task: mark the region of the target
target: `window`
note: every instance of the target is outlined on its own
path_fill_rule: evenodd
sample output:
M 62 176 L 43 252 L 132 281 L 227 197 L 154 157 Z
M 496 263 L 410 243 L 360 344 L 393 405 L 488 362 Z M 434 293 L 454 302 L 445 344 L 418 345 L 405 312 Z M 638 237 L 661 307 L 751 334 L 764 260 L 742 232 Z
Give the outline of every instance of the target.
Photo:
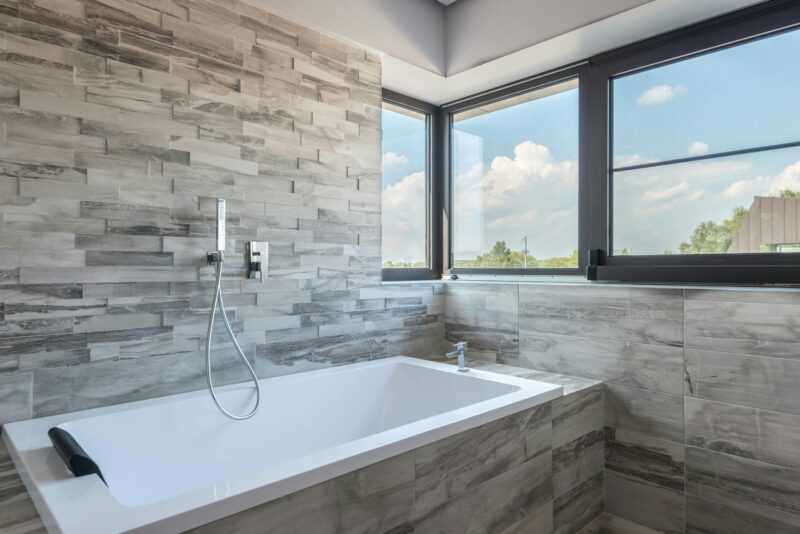
M 800 31 L 795 30 L 612 79 L 613 138 L 613 186 L 612 249 L 614 255 L 669 255 L 797 252 L 800 244 L 800 99 L 797 94 L 800 83 Z
M 693 283 L 800 284 L 800 53 L 800 1 L 772 0 L 613 50 L 564 67 L 438 107 L 384 90 L 383 120 L 383 280 L 434 279 L 447 270 L 453 275 L 578 275 L 585 269 L 588 278 L 607 281 Z
M 452 113 L 451 147 L 452 229 L 452 268 L 465 271 L 490 270 L 578 269 L 578 175 L 579 129 L 578 80 L 570 79 L 500 100 L 490 101 Z
M 385 102 L 382 111 L 383 137 L 382 142 L 382 252 L 384 268 L 427 268 L 429 264 L 427 217 L 428 208 L 427 143 L 427 116 L 421 113 Z
M 438 130 L 435 126 L 438 108 L 434 106 L 385 89 L 382 113 L 382 182 L 381 186 L 382 262 L 384 280 L 434 279 L 441 276 L 441 221 L 433 218 L 434 208 L 438 203 L 440 196 L 438 188 L 433 188 L 433 170 L 436 159 L 432 153 L 432 139 Z

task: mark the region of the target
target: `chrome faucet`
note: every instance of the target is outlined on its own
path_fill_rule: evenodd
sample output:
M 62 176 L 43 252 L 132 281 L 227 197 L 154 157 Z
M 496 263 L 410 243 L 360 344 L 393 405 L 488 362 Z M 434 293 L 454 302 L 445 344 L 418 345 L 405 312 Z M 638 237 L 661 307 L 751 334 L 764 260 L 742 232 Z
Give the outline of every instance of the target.
M 454 344 L 455 351 L 447 353 L 446 356 L 450 358 L 458 357 L 458 371 L 465 372 L 469 371 L 466 361 L 466 356 L 468 348 L 468 343 L 464 341 L 461 341 Z

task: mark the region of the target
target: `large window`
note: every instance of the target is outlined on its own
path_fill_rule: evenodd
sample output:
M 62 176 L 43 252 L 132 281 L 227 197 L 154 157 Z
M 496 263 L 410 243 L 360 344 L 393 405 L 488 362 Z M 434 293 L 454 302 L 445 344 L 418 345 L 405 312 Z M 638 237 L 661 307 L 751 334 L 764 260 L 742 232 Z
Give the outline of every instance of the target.
M 486 103 L 452 114 L 451 148 L 452 202 L 452 260 L 454 269 L 578 269 L 578 150 L 579 146 L 578 119 L 578 80 L 568 80 L 504 99 Z
M 402 98 L 389 98 L 384 111 L 384 279 L 434 278 L 448 271 L 457 276 L 577 275 L 585 270 L 587 278 L 606 281 L 762 284 L 800 284 L 800 1 L 772 0 L 604 53 L 567 66 L 441 106 L 404 105 Z
M 800 248 L 800 84 L 800 31 L 795 30 L 612 79 L 613 139 L 613 255 L 665 255 L 797 252 Z

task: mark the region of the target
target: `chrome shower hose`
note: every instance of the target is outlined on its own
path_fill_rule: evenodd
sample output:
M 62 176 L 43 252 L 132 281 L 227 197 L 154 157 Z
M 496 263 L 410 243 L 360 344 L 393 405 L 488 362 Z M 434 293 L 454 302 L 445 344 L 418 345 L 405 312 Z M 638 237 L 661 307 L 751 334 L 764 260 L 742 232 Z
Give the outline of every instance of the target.
M 261 391 L 259 382 L 253 368 L 247 359 L 235 336 L 227 317 L 222 297 L 221 284 L 223 252 L 217 251 L 213 262 L 215 266 L 215 285 L 208 325 L 205 348 L 206 376 L 208 389 L 215 404 L 224 415 L 235 420 L 243 420 L 248 419 L 255 415 L 260 406 L 261 396 Z M 256 388 L 256 400 L 255 405 L 249 413 L 242 415 L 237 415 L 230 412 L 223 407 L 216 394 L 211 375 L 211 349 L 212 331 L 217 310 L 218 308 L 228 335 L 236 350 L 240 359 L 247 369 Z

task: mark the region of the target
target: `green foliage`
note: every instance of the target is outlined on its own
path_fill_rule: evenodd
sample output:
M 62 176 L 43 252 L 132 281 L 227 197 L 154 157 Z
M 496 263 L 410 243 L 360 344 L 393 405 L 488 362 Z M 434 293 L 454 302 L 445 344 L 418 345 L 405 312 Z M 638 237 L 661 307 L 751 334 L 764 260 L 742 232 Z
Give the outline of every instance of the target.
M 697 254 L 726 253 L 748 212 L 744 207 L 739 206 L 733 209 L 732 217 L 724 220 L 720 223 L 712 221 L 707 221 L 700 224 L 693 232 L 690 238 L 689 242 L 682 242 L 679 248 L 681 254 Z
M 785 189 L 780 192 L 778 196 L 781 198 L 792 199 L 800 199 L 800 192 L 796 191 L 792 191 L 791 189 Z
M 384 261 L 382 267 L 385 268 L 426 268 L 427 266 L 426 262 L 422 261 L 412 262 L 395 262 L 388 260 Z
M 526 254 L 521 251 L 512 251 L 507 245 L 505 241 L 497 241 L 489 251 L 477 257 L 473 260 L 456 260 L 454 266 L 460 268 L 524 268 L 527 262 L 527 268 L 576 268 L 578 264 L 578 251 L 574 250 L 569 256 L 555 257 L 543 259 L 537 259 L 530 254 Z

